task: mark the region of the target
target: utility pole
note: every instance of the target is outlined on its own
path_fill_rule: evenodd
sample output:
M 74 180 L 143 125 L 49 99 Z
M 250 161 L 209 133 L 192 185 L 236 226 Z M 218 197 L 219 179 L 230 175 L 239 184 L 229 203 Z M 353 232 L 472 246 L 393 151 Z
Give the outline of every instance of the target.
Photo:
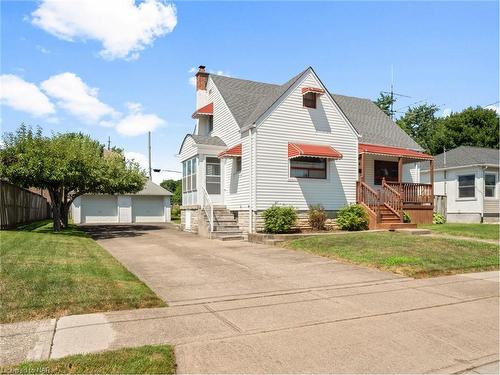
M 108 145 L 107 148 L 109 152 L 110 150 L 110 146 L 111 140 L 109 135 L 108 137 Z
M 152 174 L 151 159 L 151 131 L 149 131 L 148 134 L 148 153 L 149 171 L 149 179 L 151 182 L 152 178 Z

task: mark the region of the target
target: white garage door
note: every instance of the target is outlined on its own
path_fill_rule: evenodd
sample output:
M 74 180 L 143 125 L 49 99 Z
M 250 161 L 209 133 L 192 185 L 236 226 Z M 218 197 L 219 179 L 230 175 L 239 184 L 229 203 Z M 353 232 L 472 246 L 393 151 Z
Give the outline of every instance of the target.
M 118 222 L 117 198 L 114 196 L 83 196 L 81 201 L 82 213 L 82 222 L 87 223 L 101 223 Z
M 133 196 L 132 199 L 132 208 L 133 222 L 165 222 L 164 215 L 163 197 L 159 196 Z

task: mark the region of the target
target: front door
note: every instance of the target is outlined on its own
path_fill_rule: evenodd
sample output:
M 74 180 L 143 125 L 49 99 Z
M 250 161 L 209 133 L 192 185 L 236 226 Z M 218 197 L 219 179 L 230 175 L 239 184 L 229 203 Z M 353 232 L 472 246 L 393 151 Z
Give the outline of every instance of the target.
M 213 203 L 218 204 L 222 204 L 222 189 L 221 166 L 221 160 L 216 157 L 206 157 L 206 171 L 205 176 L 206 190 L 210 197 Z

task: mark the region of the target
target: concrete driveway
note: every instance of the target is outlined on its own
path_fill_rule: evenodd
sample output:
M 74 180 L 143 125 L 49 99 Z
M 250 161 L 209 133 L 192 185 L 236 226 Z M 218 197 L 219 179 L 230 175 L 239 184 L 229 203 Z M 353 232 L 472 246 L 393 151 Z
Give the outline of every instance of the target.
M 462 371 L 498 360 L 498 272 L 492 272 L 415 280 L 380 271 L 337 262 L 301 252 L 243 242 L 221 242 L 178 231 L 171 225 L 114 226 L 85 227 L 100 244 L 147 284 L 169 304 L 167 317 L 183 316 L 175 325 L 163 326 L 157 321 L 156 330 L 142 321 L 144 338 L 141 343 L 171 342 L 175 344 L 179 373 L 410 373 Z M 195 325 L 197 331 L 183 337 L 179 331 L 193 329 Z M 101 316 L 97 319 L 113 320 L 113 315 Z M 199 319 L 190 326 L 187 316 Z M 140 344 L 129 338 L 133 345 Z

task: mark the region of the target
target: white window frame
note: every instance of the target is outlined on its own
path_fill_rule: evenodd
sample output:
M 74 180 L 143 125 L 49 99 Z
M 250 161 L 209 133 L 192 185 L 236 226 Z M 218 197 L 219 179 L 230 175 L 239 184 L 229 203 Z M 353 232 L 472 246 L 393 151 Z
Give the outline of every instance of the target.
M 476 190 L 476 173 L 472 172 L 470 173 L 464 173 L 457 175 L 457 191 L 456 200 L 462 201 L 467 200 L 475 200 L 477 199 Z M 472 197 L 460 197 L 460 177 L 464 177 L 465 176 L 473 176 L 474 178 L 474 186 L 473 184 L 474 190 L 474 196 Z
M 329 170 L 330 168 L 330 158 L 323 158 L 326 159 L 326 176 L 323 180 L 323 178 L 310 178 L 296 177 L 291 175 L 291 161 L 295 158 L 289 158 L 288 161 L 288 180 L 291 181 L 306 181 L 314 183 L 322 183 L 329 182 L 330 176 Z
M 484 198 L 493 200 L 497 199 L 498 194 L 497 190 L 498 180 L 498 174 L 497 172 L 489 171 L 485 171 L 484 174 Z M 493 175 L 495 176 L 494 195 L 492 196 L 486 196 L 486 175 Z
M 183 170 L 182 168 L 183 173 L 182 178 L 182 193 L 185 194 L 197 191 L 197 184 L 198 162 L 197 164 L 198 157 L 196 156 L 186 160 L 182 164 Z M 190 167 L 191 173 L 187 174 L 188 167 L 187 163 L 190 163 Z M 189 178 L 189 189 L 187 189 L 187 181 Z M 194 189 L 192 188 L 194 184 Z
M 222 176 L 223 166 L 221 160 L 216 157 L 218 156 L 206 156 L 205 159 L 205 188 L 209 195 L 221 195 L 222 193 L 223 188 L 222 181 Z M 212 193 L 208 192 L 208 187 L 207 178 L 210 177 L 219 177 L 219 193 Z M 218 165 L 219 167 L 219 175 L 211 175 L 207 174 L 207 169 L 208 165 Z M 208 160 L 209 158 L 216 159 L 218 159 L 219 163 L 218 164 L 209 162 Z M 213 184 L 215 183 L 210 183 Z

